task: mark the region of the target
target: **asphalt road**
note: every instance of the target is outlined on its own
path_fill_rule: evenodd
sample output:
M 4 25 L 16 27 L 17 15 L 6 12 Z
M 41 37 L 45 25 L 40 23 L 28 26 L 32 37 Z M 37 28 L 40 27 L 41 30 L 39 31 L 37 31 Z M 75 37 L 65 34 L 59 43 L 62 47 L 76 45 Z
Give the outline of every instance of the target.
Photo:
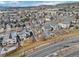
M 25 55 L 27 57 L 44 57 L 60 49 L 65 48 L 64 46 L 70 46 L 74 45 L 79 44 L 79 37 L 74 37 L 72 38 L 68 38 L 69 40 L 64 41 L 54 44 L 53 43 L 49 45 L 43 46 L 32 52 Z
M 79 51 L 75 51 L 75 52 L 65 57 L 79 57 Z

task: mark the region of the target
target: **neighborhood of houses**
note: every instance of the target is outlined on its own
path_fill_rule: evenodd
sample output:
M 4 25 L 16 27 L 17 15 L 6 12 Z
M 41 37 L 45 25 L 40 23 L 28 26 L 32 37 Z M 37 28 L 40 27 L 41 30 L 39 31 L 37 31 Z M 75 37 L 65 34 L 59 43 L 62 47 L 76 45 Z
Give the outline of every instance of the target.
M 56 34 L 56 30 L 57 31 L 68 29 L 70 30 L 75 28 L 78 29 L 79 27 L 79 19 L 78 21 L 79 17 L 78 19 L 79 15 L 79 12 L 75 11 L 64 10 L 63 8 L 53 8 L 55 9 L 48 8 L 50 9 L 45 8 L 47 9 L 42 10 L 44 9 L 37 10 L 39 9 L 28 9 L 30 10 L 26 9 L 19 9 L 5 10 L 1 10 L 0 13 L 0 55 L 2 56 L 4 54 L 16 49 L 17 48 L 21 46 L 21 41 L 26 40 L 27 40 L 27 38 L 31 37 L 31 38 L 33 42 L 37 40 L 39 39 L 37 38 L 45 38 L 45 39 L 51 35 L 55 35 Z

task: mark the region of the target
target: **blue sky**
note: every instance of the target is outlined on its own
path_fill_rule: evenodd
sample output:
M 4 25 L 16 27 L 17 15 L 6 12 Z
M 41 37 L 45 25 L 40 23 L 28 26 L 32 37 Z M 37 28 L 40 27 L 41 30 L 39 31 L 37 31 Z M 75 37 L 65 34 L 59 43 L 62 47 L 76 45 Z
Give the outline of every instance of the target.
M 55 5 L 61 3 L 69 2 L 69 1 L 0 1 L 0 6 L 25 7 L 25 6 L 38 6 L 38 5 Z M 71 1 L 70 1 L 71 2 Z

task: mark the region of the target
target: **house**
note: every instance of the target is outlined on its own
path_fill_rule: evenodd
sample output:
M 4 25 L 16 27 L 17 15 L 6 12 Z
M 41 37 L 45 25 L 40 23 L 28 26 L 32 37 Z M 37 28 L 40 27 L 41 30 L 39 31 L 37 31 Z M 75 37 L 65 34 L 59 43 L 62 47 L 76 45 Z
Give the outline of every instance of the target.
M 49 26 L 51 25 L 42 27 L 42 31 L 44 32 L 42 32 L 44 37 L 46 38 L 50 36 L 50 35 L 54 35 L 53 29 L 54 30 L 55 30 L 54 27 L 55 26 Z
M 69 28 L 70 24 L 68 24 L 58 23 L 58 28 L 61 29 L 65 29 Z
M 6 39 L 5 36 L 1 36 L 0 39 L 0 48 L 1 48 L 0 52 L 0 56 L 4 55 L 4 54 L 14 50 L 17 48 L 18 48 L 18 46 L 15 39 Z
M 0 33 L 4 32 L 4 28 L 0 28 Z
M 5 26 L 7 27 L 7 31 L 10 31 L 11 29 L 10 25 L 8 24 Z
M 47 22 L 52 21 L 48 18 L 46 18 L 45 21 L 49 21 Z
M 15 43 L 16 45 L 16 40 L 14 39 L 6 39 L 8 40 L 3 40 L 2 45 L 8 47 L 10 47 L 14 45 Z

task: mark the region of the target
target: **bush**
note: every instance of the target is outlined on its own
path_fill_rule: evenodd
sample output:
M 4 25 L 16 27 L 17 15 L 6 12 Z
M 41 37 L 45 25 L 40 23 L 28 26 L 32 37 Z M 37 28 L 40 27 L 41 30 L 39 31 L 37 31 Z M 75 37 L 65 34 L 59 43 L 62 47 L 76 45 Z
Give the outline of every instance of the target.
M 79 26 L 75 26 L 76 29 L 79 29 Z
M 24 23 L 25 21 L 29 21 L 30 20 L 29 17 L 26 17 L 20 20 Z

